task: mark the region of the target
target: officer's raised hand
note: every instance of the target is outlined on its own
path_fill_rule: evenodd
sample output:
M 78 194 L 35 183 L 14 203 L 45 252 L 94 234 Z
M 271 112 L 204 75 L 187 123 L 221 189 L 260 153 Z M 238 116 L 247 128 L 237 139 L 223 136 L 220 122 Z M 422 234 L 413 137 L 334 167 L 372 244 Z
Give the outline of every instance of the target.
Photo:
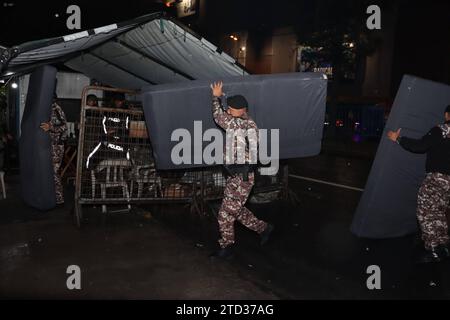
M 392 141 L 396 143 L 399 137 L 401 132 L 401 128 L 396 131 L 390 131 L 387 133 L 387 137 Z
M 217 97 L 221 97 L 223 96 L 223 92 L 222 87 L 223 89 L 223 82 L 215 82 L 209 87 L 211 87 L 213 96 Z

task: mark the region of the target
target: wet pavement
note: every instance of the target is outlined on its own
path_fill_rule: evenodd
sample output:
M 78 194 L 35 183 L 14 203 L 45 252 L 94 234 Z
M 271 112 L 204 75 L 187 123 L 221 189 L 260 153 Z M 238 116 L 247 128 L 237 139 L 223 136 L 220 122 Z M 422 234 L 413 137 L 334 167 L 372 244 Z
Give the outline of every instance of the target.
M 271 222 L 276 228 L 270 243 L 262 248 L 255 234 L 238 225 L 236 235 L 237 241 L 235 258 L 225 262 L 211 261 L 208 256 L 214 250 L 218 232 L 214 216 L 190 214 L 187 207 L 181 205 L 136 207 L 131 214 L 109 214 L 105 219 L 96 207 L 88 210 L 83 228 L 79 230 L 71 224 L 71 203 L 44 216 L 28 208 L 18 200 L 18 176 L 7 176 L 9 199 L 0 201 L 0 298 L 26 298 L 187 299 L 448 299 L 450 295 L 450 262 L 424 266 L 413 265 L 411 257 L 417 241 L 416 235 L 402 238 L 385 240 L 367 240 L 355 238 L 349 230 L 353 214 L 361 196 L 361 192 L 290 178 L 289 185 L 299 202 L 279 201 L 268 204 L 249 204 L 250 208 L 261 218 Z M 289 161 L 290 173 L 296 176 L 304 176 L 363 189 L 371 164 L 371 157 L 363 155 L 340 155 L 333 152 L 326 152 L 317 157 Z M 66 268 L 70 265 L 79 265 L 82 271 L 82 290 L 76 292 L 66 289 Z M 367 267 L 377 265 L 381 270 L 381 290 L 368 290 L 366 283 L 368 278 Z M 218 207 L 217 203 L 211 206 L 213 210 Z
M 159 222 L 146 210 L 135 208 L 131 214 L 112 214 L 104 220 L 99 207 L 85 210 L 86 218 L 83 228 L 77 229 L 72 223 L 70 212 L 70 203 L 45 215 L 18 205 L 18 200 L 13 193 L 7 200 L 1 202 L 2 223 L 0 227 L 0 298 L 36 299 L 218 299 L 222 300 L 237 299 L 278 299 L 275 295 L 240 277 L 236 270 L 225 264 L 211 262 L 208 257 L 209 252 L 183 237 L 179 236 L 173 229 Z M 81 272 L 81 291 L 67 289 L 66 281 L 69 276 L 66 272 L 70 265 L 79 265 Z M 17 218 L 12 218 L 19 212 L 22 214 Z M 19 210 L 12 207 L 17 202 Z

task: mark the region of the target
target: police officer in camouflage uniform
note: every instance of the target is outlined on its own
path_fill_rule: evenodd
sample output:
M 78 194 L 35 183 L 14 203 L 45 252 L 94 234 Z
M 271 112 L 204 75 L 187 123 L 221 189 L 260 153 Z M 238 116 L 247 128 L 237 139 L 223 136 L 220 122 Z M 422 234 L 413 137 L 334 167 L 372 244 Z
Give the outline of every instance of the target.
M 418 198 L 417 216 L 422 232 L 422 236 L 425 246 L 425 251 L 418 256 L 417 263 L 439 262 L 450 256 L 448 247 L 449 243 L 448 229 L 446 213 L 449 207 L 450 197 L 450 105 L 445 109 L 445 123 L 432 128 L 427 134 L 420 139 L 413 139 L 401 136 L 401 129 L 388 132 L 388 138 L 399 144 L 406 150 L 416 153 L 426 153 L 427 157 L 426 164 L 427 175 L 419 191 Z
M 61 181 L 61 177 L 59 172 L 62 162 L 64 154 L 64 144 L 67 139 L 67 131 L 68 131 L 66 118 L 64 113 L 61 107 L 55 102 L 52 105 L 51 118 L 49 122 L 41 124 L 40 128 L 46 132 L 50 133 L 52 147 L 51 150 L 54 171 L 54 175 L 56 198 L 56 202 L 59 206 L 64 203 L 63 186 Z
M 221 237 L 219 241 L 220 249 L 212 257 L 227 258 L 232 255 L 232 247 L 235 241 L 234 224 L 236 220 L 248 228 L 258 233 L 261 238 L 261 244 L 264 245 L 268 240 L 274 228 L 273 226 L 256 218 L 252 212 L 244 206 L 254 185 L 255 176 L 249 164 L 257 162 L 258 129 L 256 124 L 247 113 L 248 104 L 245 98 L 239 95 L 227 98 L 228 110 L 224 111 L 221 105 L 221 99 L 224 95 L 222 90 L 223 84 L 220 82 L 211 85 L 213 95 L 212 106 L 213 117 L 216 123 L 223 129 L 227 131 L 227 140 L 231 138 L 233 144 L 231 149 L 226 148 L 225 153 L 225 170 L 228 174 L 225 188 L 223 201 L 218 214 L 218 220 Z

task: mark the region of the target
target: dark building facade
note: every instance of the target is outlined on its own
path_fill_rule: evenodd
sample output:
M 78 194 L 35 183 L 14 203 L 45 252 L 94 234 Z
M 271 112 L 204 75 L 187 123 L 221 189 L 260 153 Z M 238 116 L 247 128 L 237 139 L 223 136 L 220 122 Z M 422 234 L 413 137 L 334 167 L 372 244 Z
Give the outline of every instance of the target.
M 392 1 L 372 1 L 380 5 L 382 26 L 381 30 L 357 30 L 366 33 L 365 37 L 370 38 L 372 48 L 363 53 L 359 50 L 357 41 L 347 43 L 355 52 L 354 62 L 350 64 L 349 77 L 342 79 L 333 79 L 332 73 L 338 66 L 326 63 L 312 69 L 331 74 L 330 78 L 338 95 L 344 99 L 357 99 L 376 102 L 383 101 L 389 103 L 393 99 L 404 74 L 411 74 L 439 82 L 450 83 L 450 21 L 449 17 L 450 2 L 437 0 L 427 2 L 396 0 Z M 311 34 L 315 29 L 321 32 L 324 19 L 330 19 L 330 24 L 343 25 L 358 18 L 363 25 L 369 15 L 365 13 L 364 5 L 360 5 L 358 15 L 351 11 L 348 16 L 336 17 L 326 11 L 333 11 L 340 1 L 321 0 L 311 1 L 287 1 L 280 4 L 269 1 L 223 1 L 199 0 L 197 15 L 184 19 L 195 29 L 218 45 L 242 64 L 252 73 L 258 74 L 302 71 L 302 50 L 309 47 L 304 43 L 304 28 Z M 350 7 L 352 2 L 347 1 Z

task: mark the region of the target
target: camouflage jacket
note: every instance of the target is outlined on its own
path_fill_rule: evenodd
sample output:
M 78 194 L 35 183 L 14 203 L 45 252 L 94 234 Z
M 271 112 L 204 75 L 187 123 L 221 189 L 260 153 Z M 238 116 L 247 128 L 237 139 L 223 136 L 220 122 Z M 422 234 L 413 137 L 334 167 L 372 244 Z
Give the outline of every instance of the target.
M 67 123 L 65 115 L 61 107 L 57 103 L 53 103 L 51 116 L 50 123 L 50 129 L 49 131 L 53 145 L 60 145 L 64 144 L 64 141 L 67 140 L 68 132 Z
M 214 120 L 217 124 L 219 126 L 226 131 L 226 139 L 227 144 L 225 148 L 224 161 L 225 164 L 256 164 L 258 160 L 258 145 L 259 131 L 257 126 L 253 119 L 247 114 L 240 118 L 234 117 L 225 112 L 222 107 L 220 98 L 213 97 L 212 104 L 212 111 Z

